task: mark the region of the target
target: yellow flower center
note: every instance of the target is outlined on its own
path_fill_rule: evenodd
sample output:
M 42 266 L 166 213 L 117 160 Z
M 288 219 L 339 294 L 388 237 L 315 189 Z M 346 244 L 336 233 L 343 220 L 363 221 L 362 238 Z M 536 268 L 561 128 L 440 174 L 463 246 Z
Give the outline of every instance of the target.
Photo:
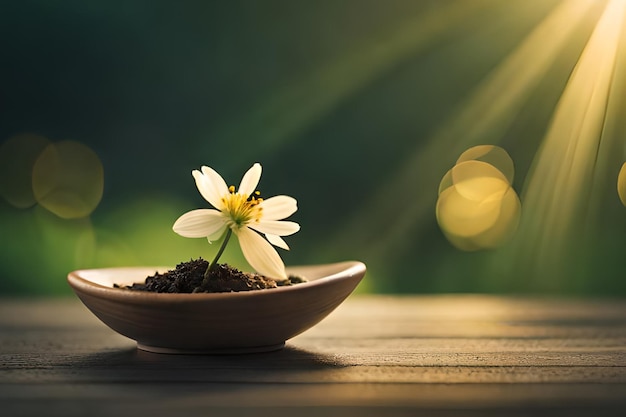
M 261 219 L 262 209 L 259 205 L 263 200 L 260 196 L 260 192 L 256 191 L 251 195 L 240 194 L 235 192 L 235 186 L 229 186 L 229 194 L 221 198 L 224 208 L 223 213 L 229 218 L 228 225 L 231 229 L 237 228 L 238 229 L 254 221 L 257 222 Z

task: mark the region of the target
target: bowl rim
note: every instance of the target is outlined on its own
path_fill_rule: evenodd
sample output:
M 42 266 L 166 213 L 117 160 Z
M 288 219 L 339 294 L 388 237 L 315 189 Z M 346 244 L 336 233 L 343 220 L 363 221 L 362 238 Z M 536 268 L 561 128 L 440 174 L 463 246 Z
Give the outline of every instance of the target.
M 362 262 L 353 260 L 320 264 L 296 265 L 286 268 L 287 271 L 295 269 L 320 267 L 329 266 L 339 268 L 336 272 L 295 285 L 278 287 L 265 290 L 213 293 L 161 293 L 142 291 L 132 291 L 101 285 L 83 277 L 83 273 L 96 271 L 113 273 L 120 270 L 132 270 L 143 271 L 149 269 L 160 271 L 171 269 L 171 267 L 156 266 L 137 266 L 79 269 L 68 273 L 67 280 L 74 291 L 87 293 L 92 296 L 121 301 L 128 301 L 181 302 L 198 301 L 219 300 L 235 298 L 250 298 L 273 294 L 286 293 L 329 284 L 334 281 L 353 278 L 358 276 L 359 281 L 365 275 L 366 265 Z

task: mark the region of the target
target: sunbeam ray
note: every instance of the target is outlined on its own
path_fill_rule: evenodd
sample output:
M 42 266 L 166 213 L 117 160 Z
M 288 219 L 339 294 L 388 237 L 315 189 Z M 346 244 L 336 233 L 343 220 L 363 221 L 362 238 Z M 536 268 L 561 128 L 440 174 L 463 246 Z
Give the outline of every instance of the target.
M 626 11 L 626 0 L 611 0 L 607 5 L 592 35 L 584 49 L 556 108 L 551 125 L 537 154 L 526 183 L 522 198 L 524 206 L 520 231 L 515 244 L 519 265 L 532 265 L 531 277 L 552 276 L 551 285 L 556 286 L 573 271 L 567 266 L 576 256 L 576 249 L 585 250 L 580 246 L 585 240 L 585 222 L 591 194 L 598 153 L 600 147 L 621 33 Z

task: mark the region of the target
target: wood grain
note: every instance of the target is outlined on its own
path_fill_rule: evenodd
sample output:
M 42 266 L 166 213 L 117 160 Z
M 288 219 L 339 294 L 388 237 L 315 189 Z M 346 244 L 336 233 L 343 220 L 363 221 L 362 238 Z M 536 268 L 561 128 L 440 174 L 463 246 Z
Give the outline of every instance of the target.
M 486 296 L 433 296 L 413 297 L 353 296 L 319 325 L 288 342 L 286 349 L 273 353 L 215 356 L 160 355 L 136 350 L 134 343 L 105 327 L 75 299 L 0 300 L 0 408 L 2 415 L 128 415 L 139 412 L 154 415 L 287 415 L 415 415 L 418 411 L 426 415 L 620 415 L 626 403 L 626 303 L 622 300 L 545 299 Z

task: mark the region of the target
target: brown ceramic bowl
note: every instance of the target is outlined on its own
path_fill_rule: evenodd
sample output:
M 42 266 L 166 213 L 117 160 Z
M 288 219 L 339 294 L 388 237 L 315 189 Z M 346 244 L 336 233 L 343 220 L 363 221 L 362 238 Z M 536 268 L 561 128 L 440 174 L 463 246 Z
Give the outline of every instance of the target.
M 366 266 L 357 260 L 338 263 L 287 268 L 288 273 L 306 277 L 309 282 L 273 289 L 227 293 L 171 294 L 134 291 L 113 288 L 113 283 L 127 285 L 142 281 L 148 276 L 169 269 L 156 267 L 133 267 L 79 270 L 68 274 L 68 282 L 82 302 L 103 322 L 115 331 L 136 341 L 139 349 L 161 353 L 244 353 L 277 350 L 284 346 L 285 341 L 303 332 L 319 322 L 338 306 L 356 287 L 365 274 Z

